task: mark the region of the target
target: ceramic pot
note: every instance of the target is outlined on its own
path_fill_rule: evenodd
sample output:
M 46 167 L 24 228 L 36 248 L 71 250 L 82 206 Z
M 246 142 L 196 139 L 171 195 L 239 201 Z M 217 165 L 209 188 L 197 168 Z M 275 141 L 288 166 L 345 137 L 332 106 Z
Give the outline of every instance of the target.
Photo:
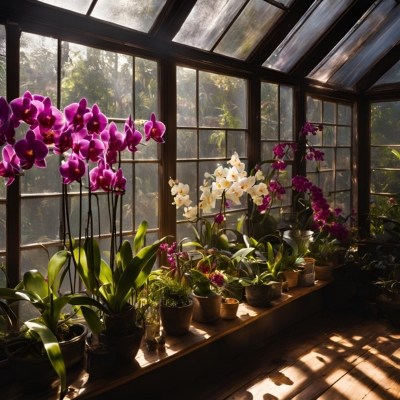
M 307 274 L 314 273 L 315 259 L 310 257 L 305 257 L 304 260 L 304 270 L 300 272 L 302 273 L 300 274 Z
M 239 305 L 239 300 L 238 300 L 234 298 L 223 298 L 222 301 L 220 313 L 220 316 L 222 319 L 231 320 L 236 318 Z
M 304 287 L 309 286 L 313 286 L 315 283 L 315 274 L 314 272 L 306 274 L 300 273 L 298 277 L 298 286 Z
M 266 307 L 270 306 L 271 301 L 273 297 L 275 291 L 275 287 L 272 283 L 268 285 L 258 285 L 246 286 L 245 289 L 246 298 L 249 305 L 256 307 Z
M 160 306 L 160 310 L 161 320 L 163 328 L 168 335 L 177 336 L 183 335 L 189 331 L 192 319 L 193 313 L 193 300 L 190 300 L 190 304 L 186 306 L 180 307 L 171 307 L 163 305 Z
M 66 368 L 68 368 L 76 364 L 81 361 L 84 357 L 85 349 L 85 340 L 88 333 L 88 329 L 85 325 L 81 324 L 74 324 L 69 327 L 76 331 L 77 336 L 70 340 L 63 342 L 59 343 L 60 347 L 63 357 Z
M 193 310 L 193 320 L 198 322 L 209 323 L 216 321 L 220 316 L 220 312 L 222 300 L 222 296 L 215 293 L 211 292 L 210 296 L 198 296 L 192 292 L 191 297 L 194 303 Z
M 105 330 L 107 330 L 108 334 L 116 336 L 125 336 L 130 335 L 132 331 L 136 329 L 136 311 L 134 307 L 127 303 L 120 313 L 115 313 L 111 312 L 108 314 L 104 314 L 104 320 Z
M 300 272 L 301 271 L 283 271 L 283 274 L 287 282 L 287 284 L 289 288 L 296 287 L 298 284 L 298 279 Z
M 292 240 L 297 244 L 298 248 L 298 254 L 300 255 L 304 255 L 307 253 L 309 242 L 313 234 L 313 231 L 301 230 L 288 230 L 283 232 L 283 237 Z
M 281 281 L 274 281 L 273 284 L 275 286 L 274 295 L 273 293 L 273 298 L 277 298 L 281 297 L 282 293 L 282 287 L 283 282 Z
M 128 335 L 122 336 L 117 336 L 113 334 L 115 332 L 110 332 L 106 330 L 100 331 L 98 336 L 99 338 L 99 342 L 107 345 L 115 351 L 117 364 L 127 364 L 131 362 L 136 356 L 139 350 L 144 332 L 143 328 L 136 326 L 134 330 Z
M 315 279 L 318 280 L 328 280 L 332 277 L 333 265 L 332 263 L 328 262 L 324 262 L 324 265 L 315 265 L 314 269 L 315 271 Z

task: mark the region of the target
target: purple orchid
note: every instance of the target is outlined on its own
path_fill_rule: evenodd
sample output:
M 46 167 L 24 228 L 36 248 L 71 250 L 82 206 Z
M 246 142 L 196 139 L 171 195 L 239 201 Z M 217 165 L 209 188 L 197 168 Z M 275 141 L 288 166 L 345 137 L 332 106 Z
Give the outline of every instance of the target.
M 66 120 L 67 120 L 68 124 L 73 126 L 76 132 L 80 131 L 84 126 L 84 115 L 92 111 L 87 107 L 87 102 L 86 98 L 82 98 L 79 103 L 73 103 L 64 108 L 64 112 Z
M 124 127 L 125 135 L 125 142 L 127 147 L 130 152 L 135 152 L 138 150 L 136 146 L 141 142 L 142 138 L 142 134 L 138 131 L 135 130 L 134 122 L 133 121 L 131 115 L 129 115 L 129 117 L 126 121 Z
M 73 144 L 72 133 L 72 127 L 68 127 L 68 128 L 64 130 L 60 133 L 55 135 L 54 138 L 54 147 L 53 149 L 54 153 L 58 154 L 62 154 L 72 148 Z
M 146 136 L 146 141 L 149 141 L 151 137 L 154 140 L 159 143 L 164 143 L 164 139 L 162 137 L 164 134 L 166 129 L 165 125 L 161 122 L 160 121 L 156 121 L 156 117 L 154 113 L 152 113 L 151 116 L 151 120 L 145 123 L 144 127 L 144 131 Z
M 117 131 L 117 127 L 113 121 L 110 125 L 108 130 L 104 130 L 101 134 L 101 138 L 107 150 L 106 157 L 107 163 L 112 164 L 116 164 L 117 160 L 118 151 L 123 151 L 126 147 L 126 145 L 123 134 Z
M 86 163 L 82 160 L 75 154 L 71 154 L 66 162 L 59 167 L 60 174 L 63 178 L 63 184 L 69 184 L 75 181 L 80 181 L 82 177 L 86 175 Z
M 42 136 L 45 144 L 50 145 L 54 144 L 54 137 L 62 130 L 65 125 L 65 121 L 64 117 L 60 111 L 56 107 L 52 106 L 51 99 L 48 97 L 46 97 L 43 102 L 43 110 L 38 114 L 37 119 L 38 124 L 39 124 L 37 128 Z
M 96 167 L 90 171 L 90 178 L 91 190 L 96 192 L 100 187 L 103 191 L 108 192 L 112 190 L 112 183 L 114 176 L 114 174 L 109 165 L 105 163 L 104 159 L 101 159 Z
M 14 148 L 16 154 L 20 160 L 21 167 L 26 170 L 32 168 L 33 164 L 40 168 L 46 168 L 46 163 L 45 159 L 48 153 L 48 149 L 44 142 L 36 139 L 35 134 L 33 130 L 28 130 L 25 139 L 20 140 L 14 144 Z
M 7 142 L 11 144 L 15 144 L 15 138 L 14 140 L 15 132 L 14 127 L 10 120 L 11 110 L 6 100 L 2 97 L 0 97 L 0 147 Z
M 125 193 L 126 189 L 126 183 L 127 181 L 125 177 L 123 177 L 123 172 L 121 168 L 120 167 L 116 173 L 115 173 L 113 178 L 112 185 L 114 187 L 114 191 L 116 195 L 122 195 Z
M 13 146 L 9 144 L 4 147 L 2 151 L 3 161 L 0 162 L 0 176 L 5 177 L 3 178 L 8 178 L 6 184 L 8 186 L 12 184 L 15 179 L 15 174 L 20 172 L 19 164 L 19 160 L 16 154 L 15 154 Z
M 84 128 L 77 132 L 72 132 L 71 136 L 72 138 L 72 151 L 79 156 L 81 144 L 81 141 L 85 140 L 89 141 L 92 139 L 92 135 L 89 135 L 86 129 L 87 128 Z
M 80 141 L 79 146 L 79 155 L 84 159 L 89 160 L 93 162 L 97 162 L 103 157 L 104 153 L 104 144 L 98 139 L 91 139 L 90 141 L 86 139 Z
M 100 112 L 100 110 L 96 103 L 94 104 L 91 111 L 86 113 L 84 116 L 84 123 L 90 135 L 91 134 L 99 134 L 106 128 L 108 121 L 106 116 Z
M 15 127 L 19 126 L 21 121 L 27 123 L 33 129 L 38 125 L 37 116 L 43 109 L 43 103 L 39 99 L 43 97 L 39 96 L 32 96 L 29 91 L 24 93 L 23 97 L 15 99 L 9 103 L 13 113 L 11 118 Z

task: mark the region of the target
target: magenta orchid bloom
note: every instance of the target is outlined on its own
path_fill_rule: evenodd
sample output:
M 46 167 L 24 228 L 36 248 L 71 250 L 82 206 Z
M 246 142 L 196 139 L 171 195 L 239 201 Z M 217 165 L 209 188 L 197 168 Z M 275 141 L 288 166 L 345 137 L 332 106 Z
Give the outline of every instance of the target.
M 123 134 L 117 131 L 117 127 L 113 121 L 108 130 L 104 130 L 101 134 L 101 138 L 107 150 L 106 157 L 107 163 L 111 164 L 115 164 L 117 161 L 118 150 L 119 151 L 125 150 L 126 146 Z
M 15 135 L 15 130 L 10 118 L 11 112 L 10 108 L 6 100 L 2 97 L 0 97 L 0 147 L 7 142 L 14 145 L 15 141 L 14 137 Z
M 44 142 L 36 139 L 34 131 L 30 130 L 26 134 L 25 139 L 20 140 L 14 144 L 14 148 L 16 154 L 20 160 L 20 164 L 22 168 L 26 170 L 32 168 L 33 164 L 40 168 L 46 168 L 46 163 L 45 159 L 48 154 L 48 149 Z
M 100 188 L 105 192 L 112 191 L 112 183 L 114 176 L 114 174 L 109 165 L 105 163 L 104 159 L 101 159 L 98 164 L 98 166 L 90 171 L 90 178 L 91 190 L 94 191 L 98 190 Z
M 85 139 L 80 141 L 79 145 L 79 155 L 84 159 L 89 160 L 93 162 L 98 162 L 102 157 L 103 159 L 104 151 L 104 146 L 103 142 L 98 139 L 94 139 L 88 140 Z
M 43 102 L 43 110 L 38 114 L 37 119 L 38 124 L 39 124 L 37 128 L 42 136 L 45 144 L 50 145 L 54 144 L 54 139 L 55 135 L 59 134 L 65 125 L 65 121 L 62 114 L 56 107 L 52 106 L 51 99 L 48 97 L 46 97 Z
M 115 173 L 113 178 L 112 185 L 114 187 L 114 191 L 116 195 L 121 195 L 125 193 L 126 189 L 126 178 L 123 177 L 123 172 L 121 168 L 120 167 L 116 173 Z
M 19 164 L 19 160 L 15 153 L 13 148 L 11 144 L 9 144 L 4 147 L 2 151 L 3 161 L 0 162 L 0 176 L 7 178 L 6 186 L 11 185 L 15 179 L 15 174 L 20 172 Z
M 72 150 L 75 154 L 79 155 L 81 143 L 82 140 L 86 140 L 89 141 L 92 139 L 92 135 L 89 135 L 86 129 L 87 128 L 84 128 L 77 132 L 72 132 L 71 136 L 72 138 Z
M 164 139 L 162 137 L 164 134 L 166 129 L 165 125 L 161 122 L 160 121 L 156 121 L 156 117 L 154 113 L 152 113 L 151 116 L 151 120 L 145 123 L 144 127 L 144 131 L 146 136 L 146 141 L 149 141 L 151 137 L 154 141 L 155 141 L 159 143 L 164 143 Z
M 53 150 L 55 154 L 62 154 L 72 148 L 73 144 L 72 133 L 72 128 L 70 127 L 61 132 L 61 133 L 55 135 L 54 138 L 54 146 Z
M 82 177 L 86 175 L 86 163 L 82 160 L 75 154 L 72 154 L 65 163 L 60 166 L 59 169 L 60 174 L 63 178 L 63 184 L 69 184 L 75 181 L 79 182 Z
M 92 108 L 91 112 L 86 113 L 84 116 L 84 123 L 86 126 L 87 130 L 89 134 L 100 134 L 106 128 L 108 121 L 106 116 L 100 112 L 100 108 L 95 103 Z
M 79 103 L 73 103 L 64 108 L 64 112 L 66 120 L 67 120 L 68 124 L 73 126 L 76 132 L 80 131 L 84 126 L 84 115 L 92 111 L 87 107 L 87 102 L 86 98 L 82 98 Z
M 11 118 L 15 127 L 19 126 L 21 121 L 23 121 L 29 125 L 32 130 L 38 125 L 37 116 L 43 109 L 43 104 L 40 99 L 44 97 L 35 95 L 33 97 L 30 92 L 25 92 L 23 97 L 15 99 L 9 103 L 13 113 Z
M 136 146 L 141 142 L 142 138 L 142 134 L 138 131 L 135 130 L 134 122 L 133 121 L 131 117 L 131 115 L 129 115 L 129 117 L 126 121 L 124 126 L 125 136 L 125 143 L 127 147 L 130 152 L 135 152 L 138 150 Z

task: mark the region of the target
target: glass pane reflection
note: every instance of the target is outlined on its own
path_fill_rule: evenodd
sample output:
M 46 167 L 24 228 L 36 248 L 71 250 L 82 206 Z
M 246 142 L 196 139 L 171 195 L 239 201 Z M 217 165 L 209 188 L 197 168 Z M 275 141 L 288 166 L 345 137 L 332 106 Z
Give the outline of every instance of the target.
M 398 61 L 395 65 L 384 74 L 372 87 L 375 87 L 384 84 L 388 84 L 393 83 L 400 82 L 400 61 Z
M 82 14 L 86 14 L 92 2 L 92 0 L 67 0 L 69 1 L 61 0 L 38 0 L 38 1 L 57 7 L 65 9 Z

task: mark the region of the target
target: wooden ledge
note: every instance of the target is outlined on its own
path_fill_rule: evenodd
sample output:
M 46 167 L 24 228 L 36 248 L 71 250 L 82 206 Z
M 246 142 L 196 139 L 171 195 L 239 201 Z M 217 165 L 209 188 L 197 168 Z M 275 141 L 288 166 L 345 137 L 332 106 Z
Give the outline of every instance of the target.
M 273 313 L 278 309 L 322 288 L 333 281 L 317 281 L 314 286 L 291 288 L 289 292 L 283 293 L 281 297 L 273 300 L 270 308 L 258 308 L 252 307 L 245 303 L 239 305 L 238 316 L 235 320 L 226 320 L 220 319 L 210 324 L 205 324 L 193 321 L 189 332 L 183 336 L 177 337 L 167 336 L 165 350 L 148 351 L 144 340 L 134 362 L 117 370 L 115 374 L 94 380 L 89 379 L 89 375 L 82 369 L 83 365 L 77 366 L 76 371 L 69 371 L 68 378 L 69 393 L 63 399 L 86 399 L 98 395 L 135 379 L 142 375 L 168 364 L 205 346 L 237 331 L 244 327 Z M 2 389 L 2 393 L 13 399 L 41 399 L 45 397 L 49 399 L 56 399 L 58 395 L 57 388 L 59 381 L 55 381 L 51 391 L 28 395 L 15 384 Z

